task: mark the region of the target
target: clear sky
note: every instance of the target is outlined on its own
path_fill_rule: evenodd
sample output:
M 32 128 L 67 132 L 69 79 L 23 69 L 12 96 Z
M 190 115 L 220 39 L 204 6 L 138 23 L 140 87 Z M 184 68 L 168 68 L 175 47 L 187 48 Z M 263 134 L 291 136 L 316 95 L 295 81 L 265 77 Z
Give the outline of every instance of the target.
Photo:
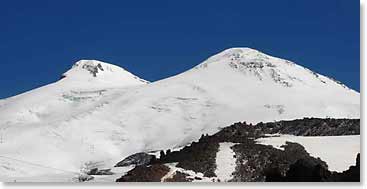
M 359 29 L 359 0 L 278 0 L 274 1 L 242 0 L 222 0 L 148 1 L 120 1 L 116 0 L 102 1 L 91 0 L 33 1 L 5 0 L 0 2 L 0 64 L 1 68 L 0 81 L 0 98 L 8 97 L 55 81 L 79 59 L 97 59 L 121 66 L 138 76 L 150 81 L 154 81 L 174 75 L 189 69 L 214 54 L 231 47 L 250 47 L 274 56 L 288 59 L 322 74 L 332 77 L 359 91 L 360 60 Z

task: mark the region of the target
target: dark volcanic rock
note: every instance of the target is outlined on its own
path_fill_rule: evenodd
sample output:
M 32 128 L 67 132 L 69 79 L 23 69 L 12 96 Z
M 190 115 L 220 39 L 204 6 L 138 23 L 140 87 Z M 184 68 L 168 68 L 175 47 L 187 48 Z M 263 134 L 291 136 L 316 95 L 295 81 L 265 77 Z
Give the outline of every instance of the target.
M 319 164 L 315 165 L 311 164 L 308 160 L 302 159 L 297 160 L 297 162 L 291 165 L 285 176 L 281 174 L 279 169 L 270 169 L 265 173 L 267 182 L 360 182 L 360 163 L 359 165 L 360 153 L 357 156 L 357 161 L 355 166 L 352 166 L 347 170 L 340 173 L 336 172 L 331 172 L 324 167 Z
M 150 163 L 155 157 L 154 155 L 150 155 L 146 153 L 136 153 L 124 159 L 115 165 L 115 167 L 122 167 L 132 165 L 140 166 L 141 165 L 146 165 Z
M 92 169 L 86 174 L 91 175 L 113 175 L 113 172 L 111 172 L 111 169 L 103 169 L 99 170 L 98 168 L 94 168 Z
M 228 127 L 223 128 L 222 130 L 215 134 L 219 138 L 223 140 L 227 140 L 229 139 L 234 142 L 242 142 L 242 140 L 250 138 L 257 138 L 262 137 L 266 134 L 286 134 L 298 136 L 330 136 L 353 135 L 360 135 L 360 119 L 331 119 L 309 118 L 303 118 L 305 119 L 300 119 L 288 121 L 283 121 L 264 123 L 261 122 L 255 125 L 243 123 L 236 123 Z
M 352 135 L 360 135 L 360 119 L 333 119 L 327 118 L 329 119 L 313 118 L 305 118 L 303 119 L 287 121 L 271 122 L 263 124 L 257 124 L 256 127 L 263 127 L 264 133 L 275 134 L 273 133 L 287 134 L 299 136 L 329 136 Z
M 155 165 L 145 166 L 139 166 L 128 172 L 127 174 L 116 180 L 116 182 L 160 182 L 162 177 L 166 175 L 169 171 L 170 170 L 167 166 L 160 164 L 153 164 Z
M 287 172 L 286 176 L 284 180 L 284 181 L 289 182 L 317 182 L 326 181 L 327 177 L 331 175 L 329 171 L 320 165 L 314 165 L 312 164 L 308 161 L 304 159 L 298 159 L 296 163 L 292 164 Z
M 203 138 L 204 136 L 198 142 L 194 142 L 190 145 L 185 147 L 179 151 L 172 152 L 168 149 L 166 153 L 161 153 L 161 158 L 151 162 L 154 163 L 167 163 L 178 162 L 177 166 L 185 169 L 203 173 L 207 177 L 211 177 L 216 176 L 214 172 L 216 168 L 216 154 L 220 145 L 214 140 L 210 140 L 210 137 Z
M 203 173 L 205 177 L 215 177 L 216 161 L 216 156 L 220 142 L 229 142 L 236 143 L 232 148 L 235 153 L 236 161 L 236 167 L 231 181 L 240 182 L 276 181 L 297 182 L 344 181 L 342 182 L 351 181 L 356 182 L 360 181 L 360 161 L 358 156 L 356 165 L 341 173 L 333 172 L 329 171 L 326 163 L 320 159 L 310 156 L 303 146 L 297 143 L 286 142 L 283 146 L 284 150 L 277 149 L 269 145 L 257 144 L 255 139 L 264 137 L 268 134 L 287 134 L 301 136 L 325 136 L 356 135 L 360 133 L 360 126 L 359 119 L 330 119 L 304 118 L 304 119 L 266 123 L 259 123 L 255 125 L 243 123 L 236 123 L 223 129 L 212 136 L 206 135 L 202 135 L 199 141 L 190 144 L 179 151 L 162 150 L 159 160 L 145 153 L 140 153 L 130 156 L 117 164 L 116 166 L 137 165 L 144 165 L 136 167 L 118 180 L 130 182 L 141 181 L 158 181 L 170 170 L 164 163 L 177 163 L 176 166 L 188 170 Z M 172 177 L 164 180 L 168 182 L 189 182 L 193 180 L 186 174 L 181 172 L 177 172 Z
M 233 174 L 234 176 L 233 181 L 240 182 L 253 182 L 266 181 L 267 175 L 274 177 L 278 174 L 281 175 L 285 175 L 287 171 L 290 167 L 290 165 L 303 158 L 309 164 L 313 166 L 319 165 L 327 169 L 327 164 L 321 160 L 310 156 L 300 144 L 287 142 L 284 146 L 284 151 L 266 145 L 256 144 L 253 140 L 253 142 L 238 144 L 233 147 L 237 158 L 237 163 L 236 170 Z
M 334 172 L 331 177 L 330 177 L 328 181 L 346 182 L 360 182 L 360 154 L 358 154 L 356 160 L 356 165 L 354 166 L 350 166 L 350 168 L 348 170 L 344 171 L 341 173 Z
M 98 72 L 100 71 L 104 71 L 104 70 L 101 64 L 95 65 L 97 66 L 93 65 L 84 64 L 82 67 L 82 68 L 87 70 L 94 76 L 92 77 L 96 77 Z

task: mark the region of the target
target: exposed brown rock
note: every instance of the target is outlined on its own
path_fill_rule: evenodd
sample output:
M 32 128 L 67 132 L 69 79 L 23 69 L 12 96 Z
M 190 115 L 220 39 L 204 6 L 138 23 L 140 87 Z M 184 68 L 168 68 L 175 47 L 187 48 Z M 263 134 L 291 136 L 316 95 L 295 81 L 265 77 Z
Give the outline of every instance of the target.
M 161 178 L 166 175 L 169 172 L 170 168 L 162 164 L 153 164 L 155 165 L 145 166 L 139 166 L 128 172 L 127 174 L 116 180 L 116 182 L 161 182 Z

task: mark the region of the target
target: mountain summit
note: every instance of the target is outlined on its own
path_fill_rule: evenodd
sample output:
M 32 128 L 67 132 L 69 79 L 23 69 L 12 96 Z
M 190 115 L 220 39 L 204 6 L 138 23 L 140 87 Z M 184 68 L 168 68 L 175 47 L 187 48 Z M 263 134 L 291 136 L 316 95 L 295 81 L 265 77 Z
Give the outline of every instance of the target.
M 360 94 L 329 78 L 286 60 L 270 56 L 250 48 L 231 48 L 211 57 L 192 69 L 175 76 L 149 84 L 121 68 L 103 62 L 86 60 L 79 61 L 68 71 L 60 81 L 20 95 L 0 101 L 0 117 L 1 139 L 0 149 L 2 156 L 58 169 L 79 172 L 81 167 L 89 162 L 99 162 L 107 166 L 112 166 L 122 158 L 137 152 L 168 149 L 185 145 L 199 138 L 201 134 L 212 134 L 224 127 L 240 121 L 250 123 L 295 119 L 306 117 L 360 118 Z M 0 159 L 0 170 L 0 175 L 16 177 L 29 177 L 42 174 L 48 174 L 54 170 L 48 169 L 36 169 L 32 166 L 20 165 L 18 161 Z
M 250 77 L 255 77 L 259 80 L 269 80 L 285 87 L 299 86 L 303 87 L 308 86 L 318 87 L 323 86 L 328 86 L 337 84 L 341 87 L 348 88 L 339 82 L 314 72 L 290 61 L 271 56 L 251 48 L 230 48 L 211 57 L 195 68 L 220 67 L 224 65 L 217 65 L 220 64 L 224 64 L 232 68 L 237 72 L 241 72 Z
M 90 83 L 94 85 L 100 84 L 102 88 L 104 84 L 107 87 L 120 87 L 136 85 L 145 84 L 149 82 L 141 79 L 122 68 L 111 64 L 96 60 L 80 60 L 73 65 L 72 68 L 62 75 L 62 80 L 67 80 L 70 82 L 77 82 L 81 83 L 82 82 Z

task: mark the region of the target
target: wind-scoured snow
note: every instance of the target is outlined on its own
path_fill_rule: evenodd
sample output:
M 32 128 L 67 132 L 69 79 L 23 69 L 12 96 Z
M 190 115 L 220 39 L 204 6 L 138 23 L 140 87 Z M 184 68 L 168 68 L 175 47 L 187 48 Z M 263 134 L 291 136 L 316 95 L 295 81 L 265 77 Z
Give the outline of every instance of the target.
M 216 167 L 215 174 L 216 174 L 218 179 L 222 182 L 226 182 L 232 179 L 233 177 L 232 173 L 235 171 L 236 165 L 236 160 L 234 151 L 230 148 L 234 145 L 234 143 L 226 142 L 222 142 L 224 143 L 219 143 L 219 150 L 217 153 L 216 159 L 216 163 L 217 169 Z
M 110 64 L 92 60 L 83 60 L 78 62 L 55 83 L 0 101 L 0 151 L 3 156 L 40 164 L 50 167 L 65 169 L 78 172 L 85 162 L 104 162 L 105 166 L 112 165 L 133 153 L 155 151 L 183 146 L 199 138 L 201 134 L 213 134 L 221 128 L 241 120 L 252 123 L 308 117 L 359 118 L 360 108 L 359 93 L 333 80 L 309 70 L 289 61 L 273 57 L 249 48 L 232 48 L 213 56 L 194 68 L 176 76 L 150 83 L 135 76 L 122 68 Z M 14 175 L 0 163 L 0 175 Z M 16 170 L 21 168 L 15 165 L 10 168 Z M 25 175 L 18 171 L 20 177 Z
M 32 162 L 23 161 L 11 158 L 7 158 L 0 155 L 0 167 L 1 171 L 6 171 L 7 174 L 0 174 L 1 181 L 6 182 L 73 182 L 73 179 L 77 177 L 79 173 L 68 170 L 49 167 L 41 164 L 31 163 Z
M 357 154 L 360 153 L 360 135 L 336 136 L 324 136 L 318 137 L 283 135 L 279 135 L 281 136 L 276 136 L 264 138 L 257 139 L 257 142 L 261 144 L 270 145 L 274 146 L 275 148 L 282 149 L 282 145 L 286 144 L 286 141 L 298 143 L 305 147 L 306 151 L 310 153 L 311 156 L 318 157 L 327 163 L 329 167 L 329 170 L 341 172 L 347 170 L 351 165 L 355 165 Z

